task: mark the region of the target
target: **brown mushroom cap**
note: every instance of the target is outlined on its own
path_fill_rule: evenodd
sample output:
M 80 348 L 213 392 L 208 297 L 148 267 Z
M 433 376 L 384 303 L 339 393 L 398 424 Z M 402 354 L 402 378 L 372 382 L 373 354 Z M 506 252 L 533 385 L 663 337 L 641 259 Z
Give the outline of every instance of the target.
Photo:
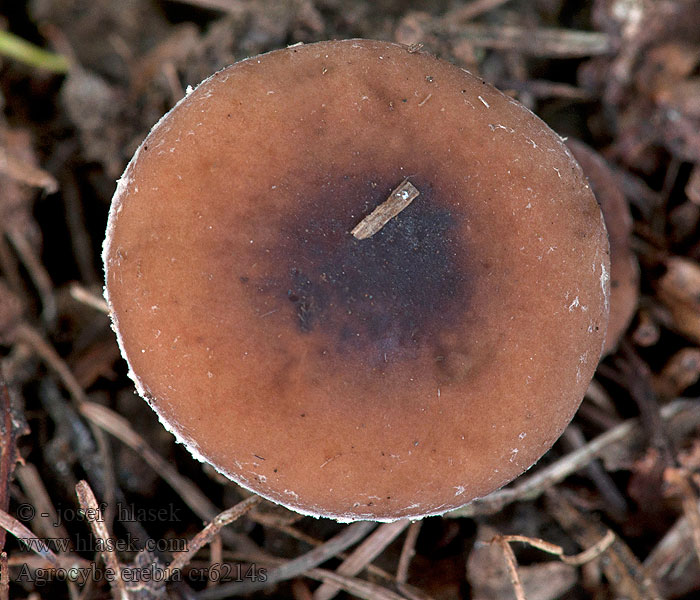
M 577 409 L 600 355 L 607 320 L 608 244 L 599 209 L 580 169 L 557 135 L 521 105 L 462 69 L 399 45 L 363 39 L 291 47 L 239 62 L 204 81 L 157 124 L 129 164 L 113 199 L 104 251 L 107 295 L 119 341 L 138 389 L 168 427 L 196 455 L 252 491 L 303 513 L 337 518 L 390 520 L 441 513 L 492 491 L 522 473 L 554 443 Z M 359 241 L 350 231 L 407 177 L 421 195 L 373 236 Z
M 615 176 L 603 157 L 582 142 L 572 138 L 567 140 L 567 145 L 582 168 L 600 205 L 608 234 L 610 249 L 611 266 L 610 271 L 610 313 L 603 355 L 607 355 L 615 351 L 637 310 L 640 284 L 640 275 L 638 261 L 631 247 L 633 223 L 628 203 Z

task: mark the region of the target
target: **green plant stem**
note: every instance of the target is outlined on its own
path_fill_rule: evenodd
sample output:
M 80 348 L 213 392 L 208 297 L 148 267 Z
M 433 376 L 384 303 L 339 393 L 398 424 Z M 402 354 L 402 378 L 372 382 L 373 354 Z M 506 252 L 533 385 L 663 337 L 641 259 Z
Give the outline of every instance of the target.
M 69 65 L 69 61 L 65 56 L 44 50 L 37 46 L 16 35 L 6 31 L 0 31 L 0 55 L 6 56 L 20 61 L 29 66 L 46 70 L 58 73 L 64 73 L 68 71 Z

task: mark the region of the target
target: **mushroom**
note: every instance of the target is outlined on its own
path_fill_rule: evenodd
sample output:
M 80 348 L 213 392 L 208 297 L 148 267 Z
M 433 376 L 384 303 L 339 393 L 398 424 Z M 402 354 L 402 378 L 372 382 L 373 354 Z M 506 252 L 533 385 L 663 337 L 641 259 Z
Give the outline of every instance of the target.
M 401 45 L 370 40 L 347 40 L 294 46 L 241 61 L 206 79 L 160 120 L 137 151 L 120 180 L 111 207 L 103 256 L 113 325 L 136 387 L 171 432 L 197 457 L 252 491 L 301 513 L 347 521 L 366 519 L 385 521 L 439 514 L 496 490 L 531 466 L 559 437 L 579 405 L 602 351 L 608 311 L 608 243 L 600 211 L 581 171 L 559 137 L 524 107 L 461 68 Z M 393 205 L 396 194 L 409 203 Z
M 610 312 L 603 356 L 614 352 L 630 324 L 636 312 L 638 304 L 640 281 L 639 265 L 631 246 L 633 223 L 628 203 L 610 167 L 602 156 L 581 141 L 572 138 L 567 140 L 567 145 L 582 168 L 600 205 L 608 234 L 611 264 L 610 275 Z

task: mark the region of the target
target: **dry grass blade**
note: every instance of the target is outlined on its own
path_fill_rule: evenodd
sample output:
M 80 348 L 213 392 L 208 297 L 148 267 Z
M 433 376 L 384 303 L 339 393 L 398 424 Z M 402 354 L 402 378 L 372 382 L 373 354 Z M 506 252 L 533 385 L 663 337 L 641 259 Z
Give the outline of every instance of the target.
M 8 565 L 10 568 L 19 567 L 26 565 L 30 570 L 41 569 L 55 569 L 56 567 L 50 561 L 35 554 L 19 553 L 8 557 Z M 92 561 L 73 554 L 58 555 L 62 568 L 73 568 L 88 569 L 95 563 Z M 79 581 L 80 577 L 75 578 Z
M 251 511 L 249 518 L 253 521 L 262 525 L 279 531 L 287 535 L 312 547 L 316 547 L 320 546 L 325 542 L 315 537 L 307 534 L 294 527 L 286 521 L 292 520 L 296 522 L 304 517 L 295 513 L 291 513 L 286 514 L 284 519 L 272 514 L 268 514 L 261 511 Z M 385 579 L 389 581 L 394 579 L 392 574 L 380 568 L 373 564 L 368 564 L 366 567 L 367 572 L 373 576 Z M 347 553 L 338 553 L 337 558 L 344 560 L 348 557 Z
M 209 557 L 209 568 L 210 570 L 208 578 L 207 587 L 211 587 L 217 584 L 217 567 L 223 563 L 223 544 L 220 535 L 216 535 L 209 543 L 210 550 Z
M 362 542 L 336 570 L 337 574 L 345 576 L 353 576 L 360 572 L 370 563 L 397 537 L 404 531 L 409 524 L 408 520 L 396 522 L 382 525 Z M 313 600 L 330 600 L 340 591 L 340 587 L 330 582 L 324 582 L 314 593 Z
M 376 523 L 364 521 L 355 523 L 346 527 L 342 531 L 320 546 L 267 572 L 265 580 L 243 581 L 224 584 L 201 593 L 199 597 L 205 600 L 213 600 L 227 598 L 231 596 L 246 594 L 272 586 L 276 583 L 304 575 L 313 569 L 359 541 L 364 537 L 375 527 Z
M 615 536 L 613 541 L 607 549 L 605 561 L 601 561 L 602 568 L 616 595 L 623 596 L 636 600 L 660 600 L 661 597 L 654 582 L 648 577 L 639 561 L 631 550 L 619 536 Z M 583 547 L 594 546 L 608 530 L 588 515 L 582 515 L 564 495 L 553 490 L 549 490 L 547 494 L 547 503 L 548 511 L 556 520 L 562 528 L 566 531 Z
M 410 525 L 400 556 L 396 574 L 396 581 L 401 584 L 407 583 L 408 578 L 408 572 L 412 558 L 415 554 L 415 547 L 422 525 L 422 521 L 416 521 Z
M 69 532 L 61 521 L 37 469 L 32 463 L 24 463 L 15 470 L 16 477 L 34 509 L 35 514 L 41 517 L 36 519 L 36 529 L 40 530 L 43 537 L 47 539 L 71 540 Z M 67 584 L 70 589 L 71 597 L 78 597 L 78 588 L 75 582 L 68 580 Z
M 508 544 L 515 542 L 524 543 L 550 554 L 557 556 L 564 563 L 575 566 L 580 566 L 598 557 L 610 547 L 615 540 L 615 535 L 612 530 L 608 530 L 606 534 L 597 542 L 586 550 L 578 554 L 570 556 L 565 555 L 562 547 L 538 538 L 533 538 L 522 535 L 500 535 L 495 537 L 491 542 L 498 543 L 504 542 Z
M 284 516 L 288 519 L 281 518 L 277 515 L 268 513 L 261 511 L 252 511 L 249 516 L 252 521 L 266 527 L 282 532 L 287 535 L 312 547 L 320 546 L 323 542 L 315 537 L 305 533 L 293 527 L 289 521 L 294 522 L 298 520 L 292 513 Z M 303 518 L 300 514 L 298 518 Z
M 605 511 L 614 518 L 618 522 L 623 520 L 627 517 L 629 510 L 628 506 L 623 494 L 619 490 L 610 474 L 605 470 L 599 461 L 593 461 L 584 468 L 587 475 L 595 485 L 604 500 L 605 506 Z M 574 450 L 582 447 L 586 444 L 584 435 L 579 426 L 573 423 L 567 427 L 562 437 L 561 441 L 567 450 Z
M 346 577 L 330 571 L 314 568 L 304 573 L 304 575 L 310 578 L 332 583 L 352 595 L 365 600 L 405 600 L 405 597 L 385 588 L 375 584 L 354 578 Z
M 188 543 L 187 550 L 176 554 L 165 572 L 164 579 L 168 579 L 177 571 L 183 568 L 196 554 L 201 548 L 217 537 L 221 529 L 235 521 L 242 516 L 257 504 L 262 501 L 262 497 L 252 496 L 245 500 L 222 512 Z
M 80 413 L 92 423 L 114 436 L 140 455 L 180 496 L 187 505 L 201 518 L 206 521 L 213 520 L 219 512 L 206 496 L 190 480 L 183 476 L 169 463 L 156 453 L 139 434 L 134 431 L 127 420 L 105 407 L 88 401 L 81 405 Z
M 522 81 L 514 79 L 508 79 L 506 80 L 499 80 L 498 84 L 501 89 L 512 90 L 523 93 L 532 95 L 537 98 L 561 98 L 576 101 L 591 101 L 595 98 L 590 92 L 583 88 L 564 83 L 552 81 L 530 79 Z
M 509 543 L 501 536 L 498 536 L 492 541 L 501 547 L 508 572 L 515 594 L 517 600 L 527 600 L 522 583 L 520 580 L 517 570 L 517 560 L 513 551 Z
M 51 344 L 47 342 L 37 330 L 22 322 L 15 330 L 16 340 L 29 345 L 32 349 L 61 380 L 71 396 L 75 404 L 79 407 L 87 401 L 87 396 L 84 390 L 73 374 L 68 366 Z M 99 428 L 91 424 L 91 431 L 99 449 L 99 469 L 105 481 L 103 491 L 111 505 L 114 498 L 114 490 L 115 486 L 112 465 L 112 457 L 107 446 L 106 436 Z M 87 460 L 92 464 L 96 464 L 93 456 L 82 456 L 83 461 Z M 112 515 L 108 514 L 109 521 Z
M 121 600 L 129 600 L 129 594 L 122 576 L 122 567 L 114 549 L 108 542 L 111 538 L 104 521 L 100 507 L 89 484 L 85 481 L 80 481 L 76 486 L 76 492 L 81 507 L 97 540 L 103 541 L 100 545 L 104 549 L 101 553 L 106 565 L 115 576 L 110 582 L 114 597 Z
M 90 423 L 116 437 L 140 456 L 181 498 L 192 511 L 204 521 L 212 521 L 220 512 L 204 493 L 189 479 L 181 474 L 167 461 L 151 448 L 145 440 L 133 429 L 128 421 L 108 408 L 86 400 L 79 408 L 80 412 Z M 253 554 L 259 553 L 259 548 L 246 536 L 229 531 L 223 530 L 221 535 L 225 542 L 247 550 Z
M 644 362 L 628 341 L 623 340 L 620 345 L 620 354 L 621 358 L 617 361 L 620 366 L 620 375 L 623 379 L 623 384 L 637 404 L 640 412 L 640 421 L 645 430 L 651 445 L 659 451 L 667 466 L 674 464 L 674 449 L 667 432 L 662 418 L 659 401 L 652 387 L 652 379 L 651 370 L 648 364 Z
M 68 531 L 58 517 L 58 514 L 42 481 L 38 471 L 34 465 L 29 462 L 20 466 L 15 472 L 17 479 L 28 497 L 37 514 L 43 517 L 37 520 L 37 529 L 41 529 L 44 536 L 48 538 L 55 537 L 63 539 L 70 539 Z M 48 515 L 46 518 L 42 515 Z
M 694 545 L 694 532 L 689 519 L 685 515 L 680 517 L 649 554 L 644 562 L 644 569 L 659 586 L 665 595 L 674 597 L 683 596 L 700 585 L 700 571 L 697 566 L 697 554 L 691 550 Z M 700 502 L 696 506 L 696 510 L 700 511 Z
M 498 491 L 482 499 L 477 500 L 466 506 L 446 514 L 445 516 L 454 518 L 463 517 L 470 517 L 481 514 L 494 514 L 510 503 L 520 500 L 533 500 L 555 485 L 601 456 L 601 454 L 615 444 L 620 443 L 639 432 L 639 419 L 629 419 L 595 438 L 579 449 L 575 450 L 529 477 L 520 479 L 516 485 Z M 697 419 L 700 415 L 700 404 L 683 400 L 678 400 L 663 407 L 660 412 L 663 419 L 668 420 L 680 414 L 685 414 L 687 419 Z
M 172 2 L 189 5 L 199 8 L 218 11 L 226 13 L 236 13 L 246 9 L 249 2 L 242 0 L 171 0 Z
M 43 337 L 37 330 L 25 324 L 22 324 L 17 327 L 16 333 L 17 341 L 23 342 L 30 346 L 32 349 L 59 378 L 62 382 L 77 405 L 87 401 L 87 397 L 82 387 L 76 379 L 64 361 L 56 351 Z
M 32 533 L 29 529 L 16 519 L 4 511 L 0 510 L 0 527 L 14 536 L 19 540 L 25 543 L 25 545 L 39 556 L 51 563 L 51 565 L 58 568 L 61 564 L 59 559 L 47 545 L 46 543 Z
M 468 24 L 455 29 L 454 34 L 476 47 L 515 51 L 534 56 L 554 58 L 575 58 L 610 54 L 613 48 L 611 37 L 605 33 L 599 32 L 544 28 L 534 29 L 520 26 Z
M 106 302 L 102 296 L 95 294 L 85 287 L 78 283 L 73 282 L 70 287 L 70 291 L 71 295 L 75 300 L 93 308 L 98 311 L 108 315 L 110 311 Z
M 498 544 L 502 549 L 511 581 L 513 585 L 517 600 L 526 600 L 525 592 L 517 570 L 517 560 L 510 544 L 514 542 L 521 542 L 556 556 L 563 562 L 569 565 L 580 566 L 593 560 L 606 551 L 615 542 L 615 534 L 610 529 L 601 539 L 586 550 L 574 556 L 566 556 L 562 547 L 544 540 L 520 535 L 499 535 L 494 537 L 491 543 Z
M 57 306 L 54 291 L 53 284 L 44 264 L 43 264 L 23 232 L 15 230 L 10 230 L 5 232 L 16 252 L 20 260 L 29 274 L 34 284 L 41 299 L 43 309 L 42 316 L 45 323 L 54 323 L 57 316 Z
M 476 18 L 509 2 L 511 0 L 473 0 L 451 11 L 447 16 L 453 22 L 465 22 Z

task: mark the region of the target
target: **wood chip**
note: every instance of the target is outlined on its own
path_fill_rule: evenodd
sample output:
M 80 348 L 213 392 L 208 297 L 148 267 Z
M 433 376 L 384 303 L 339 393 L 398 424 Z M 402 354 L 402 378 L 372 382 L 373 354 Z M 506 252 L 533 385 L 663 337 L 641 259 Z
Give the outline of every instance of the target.
M 387 200 L 381 204 L 358 224 L 351 232 L 354 237 L 359 240 L 367 239 L 372 236 L 380 230 L 393 218 L 410 205 L 413 200 L 419 196 L 420 191 L 406 178 L 396 189 L 394 189 Z

